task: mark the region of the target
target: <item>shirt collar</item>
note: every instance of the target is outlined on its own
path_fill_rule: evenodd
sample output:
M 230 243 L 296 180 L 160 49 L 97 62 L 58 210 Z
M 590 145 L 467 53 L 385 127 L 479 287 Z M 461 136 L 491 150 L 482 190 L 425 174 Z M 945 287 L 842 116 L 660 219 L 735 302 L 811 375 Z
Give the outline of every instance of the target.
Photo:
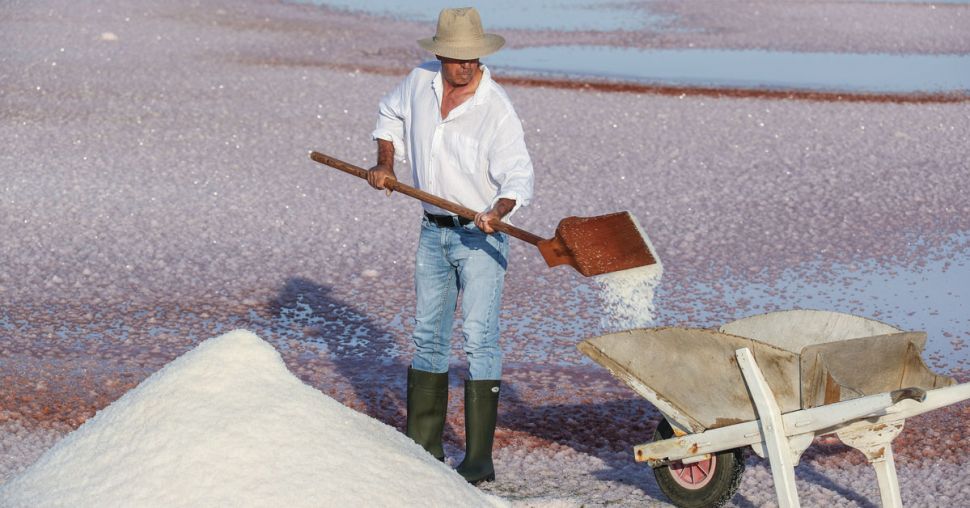
M 483 72 L 481 80 L 473 98 L 475 104 L 477 105 L 484 102 L 488 91 L 492 85 L 492 81 L 489 69 L 483 63 L 480 66 Z

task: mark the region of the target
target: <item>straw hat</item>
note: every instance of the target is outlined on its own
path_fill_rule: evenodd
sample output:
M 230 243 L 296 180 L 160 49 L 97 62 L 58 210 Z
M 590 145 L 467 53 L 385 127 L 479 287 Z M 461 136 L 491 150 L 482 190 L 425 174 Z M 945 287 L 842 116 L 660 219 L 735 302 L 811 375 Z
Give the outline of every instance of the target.
M 504 38 L 498 35 L 484 33 L 479 12 L 471 6 L 466 8 L 443 9 L 439 15 L 435 37 L 422 39 L 417 41 L 421 47 L 432 52 L 437 55 L 460 60 L 472 60 L 495 52 L 501 48 L 505 42 Z

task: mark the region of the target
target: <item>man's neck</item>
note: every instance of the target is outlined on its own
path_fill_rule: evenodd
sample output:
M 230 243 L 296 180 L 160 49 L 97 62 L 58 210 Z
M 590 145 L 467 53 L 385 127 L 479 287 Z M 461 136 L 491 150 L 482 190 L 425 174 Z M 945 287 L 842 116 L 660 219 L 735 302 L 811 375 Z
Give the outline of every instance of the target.
M 454 85 L 446 79 L 442 79 L 444 94 L 449 96 L 455 94 L 461 95 L 461 96 L 474 94 L 482 79 L 484 72 L 480 65 L 476 70 L 472 79 L 469 83 L 462 85 Z

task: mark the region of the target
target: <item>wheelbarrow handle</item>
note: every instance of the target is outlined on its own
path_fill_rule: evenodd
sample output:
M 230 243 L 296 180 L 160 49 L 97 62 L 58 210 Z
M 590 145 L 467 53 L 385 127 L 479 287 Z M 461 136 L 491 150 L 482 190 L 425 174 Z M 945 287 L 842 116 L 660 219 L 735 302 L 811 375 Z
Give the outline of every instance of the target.
M 926 400 L 927 395 L 925 390 L 917 387 L 910 387 L 891 391 L 890 396 L 894 405 L 902 400 L 910 399 L 918 402 L 922 402 Z
M 384 186 L 392 191 L 396 191 L 453 213 L 468 220 L 473 220 L 478 213 L 473 210 L 455 203 L 402 183 L 394 179 L 387 179 Z M 369 172 L 364 169 L 313 150 L 309 155 L 312 160 L 366 180 Z M 535 245 L 544 239 L 534 234 L 498 220 L 493 220 L 489 224 L 494 230 L 502 232 L 519 239 Z

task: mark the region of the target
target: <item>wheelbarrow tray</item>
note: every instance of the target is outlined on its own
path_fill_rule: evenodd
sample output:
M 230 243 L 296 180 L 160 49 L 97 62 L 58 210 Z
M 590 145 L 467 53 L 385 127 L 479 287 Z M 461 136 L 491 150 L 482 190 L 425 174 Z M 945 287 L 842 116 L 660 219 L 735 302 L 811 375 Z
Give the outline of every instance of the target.
M 797 387 L 799 364 L 797 355 L 759 341 L 706 329 L 670 328 L 629 330 L 589 339 L 579 344 L 578 348 L 651 403 L 666 416 L 676 431 L 693 433 L 757 419 L 757 415 L 747 391 L 735 357 L 735 350 L 747 347 L 753 351 L 760 365 L 765 365 L 765 374 L 784 412 L 800 409 L 800 398 Z
M 840 313 L 816 311 L 783 311 L 744 319 L 724 326 L 719 330 L 671 327 L 629 330 L 588 339 L 577 345 L 580 350 L 657 407 L 676 429 L 684 433 L 693 433 L 757 419 L 757 412 L 739 368 L 735 352 L 743 347 L 749 349 L 763 372 L 782 413 L 811 408 L 845 400 L 912 387 L 928 390 L 953 385 L 955 380 L 931 372 L 919 356 L 927 340 L 924 332 L 903 332 L 878 322 Z M 880 332 L 874 336 L 857 336 L 869 332 Z

